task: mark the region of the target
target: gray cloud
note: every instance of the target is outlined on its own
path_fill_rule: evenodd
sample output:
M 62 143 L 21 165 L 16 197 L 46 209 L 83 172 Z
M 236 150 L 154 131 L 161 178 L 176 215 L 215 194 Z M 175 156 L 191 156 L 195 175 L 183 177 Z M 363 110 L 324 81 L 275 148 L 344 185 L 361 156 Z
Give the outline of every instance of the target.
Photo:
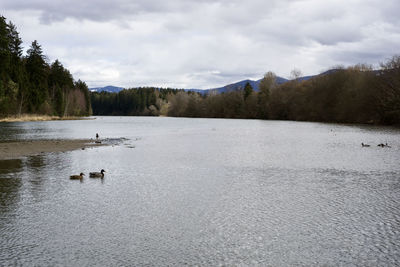
M 39 0 L 28 1 L 22 0 L 15 0 L 13 1 L 9 1 L 5 4 L 5 8 L 13 10 L 32 10 L 40 12 L 40 21 L 44 23 L 50 23 L 67 19 L 67 18 L 84 19 L 96 21 L 105 21 L 123 18 L 128 15 L 134 15 L 142 11 L 146 11 L 149 12 L 154 11 L 161 7 L 153 1 L 127 1 L 123 0 L 115 1 L 78 1 L 74 0 L 70 1 L 54 0 L 55 1 Z
M 257 0 L 244 1 L 234 0 L 170 1 L 148 0 L 83 1 L 73 0 L 67 2 L 59 0 L 15 0 L 0 4 L 3 15 L 14 22 L 20 31 L 26 47 L 34 39 L 38 40 L 51 60 L 58 58 L 71 70 L 75 78 L 82 78 L 91 86 L 111 84 L 129 87 L 146 85 L 207 88 L 219 86 L 246 78 L 261 78 L 263 73 L 270 70 L 287 78 L 293 68 L 301 69 L 303 74 L 310 75 L 337 64 L 377 63 L 396 53 L 400 42 L 400 20 L 397 14 L 400 4 L 397 0 L 328 0 L 323 2 L 316 0 L 275 0 L 271 1 Z
M 22 0 L 13 0 L 3 4 L 3 8 L 13 10 L 34 10 L 40 12 L 40 22 L 48 24 L 70 18 L 82 20 L 104 21 L 119 20 L 133 17 L 138 14 L 145 13 L 155 13 L 184 12 L 196 8 L 196 6 L 214 2 L 211 0 L 187 1 L 171 1 L 149 0 L 115 0 L 111 1 L 105 0 L 91 0 L 86 1 L 76 0 L 71 0 L 67 1 L 61 0 L 34 0 L 30 1 Z

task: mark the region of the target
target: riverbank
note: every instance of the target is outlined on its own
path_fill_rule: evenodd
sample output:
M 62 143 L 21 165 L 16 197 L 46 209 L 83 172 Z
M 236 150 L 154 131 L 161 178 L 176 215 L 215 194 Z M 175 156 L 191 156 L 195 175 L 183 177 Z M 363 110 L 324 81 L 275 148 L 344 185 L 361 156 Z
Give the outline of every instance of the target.
M 61 120 L 78 120 L 91 119 L 87 117 L 71 116 L 67 116 L 63 117 L 57 116 L 44 115 L 32 114 L 23 114 L 19 116 L 11 116 L 3 118 L 0 118 L 0 122 L 16 122 L 35 121 L 42 121 Z
M 75 150 L 80 149 L 84 149 L 92 147 L 102 146 L 102 144 L 96 143 L 92 140 L 88 139 L 84 139 L 70 140 L 62 139 L 64 140 L 42 140 L 20 141 L 0 142 L 0 160 L 14 159 L 22 157 L 27 156 L 37 155 L 42 153 L 59 152 L 63 152 Z

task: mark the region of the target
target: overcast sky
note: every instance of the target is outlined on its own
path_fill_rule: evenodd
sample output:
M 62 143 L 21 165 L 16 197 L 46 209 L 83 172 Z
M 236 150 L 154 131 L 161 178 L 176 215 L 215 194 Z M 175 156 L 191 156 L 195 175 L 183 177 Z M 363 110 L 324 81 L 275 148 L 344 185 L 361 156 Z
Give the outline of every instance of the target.
M 336 65 L 348 66 L 358 63 L 378 64 L 393 55 L 400 54 L 400 0 L 216 0 L 112 0 L 68 0 L 0 0 L 0 13 L 16 25 L 27 49 L 33 40 L 37 40 L 50 60 L 59 59 L 71 72 L 75 79 L 82 79 L 91 87 L 110 85 L 126 87 L 147 86 L 158 86 L 180 88 L 209 88 L 221 86 L 244 79 L 260 79 L 266 71 L 272 71 L 278 75 L 287 78 L 293 68 L 300 69 L 303 75 L 317 74 Z

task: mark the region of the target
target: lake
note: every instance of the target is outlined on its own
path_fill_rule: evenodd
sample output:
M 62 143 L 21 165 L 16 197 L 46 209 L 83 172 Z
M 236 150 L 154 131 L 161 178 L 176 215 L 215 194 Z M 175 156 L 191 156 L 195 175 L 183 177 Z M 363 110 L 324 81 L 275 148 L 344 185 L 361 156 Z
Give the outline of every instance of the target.
M 0 161 L 0 266 L 20 265 L 31 266 L 131 266 L 199 265 L 204 266 L 227 265 L 294 266 L 394 266 L 400 264 L 400 129 L 386 127 L 279 121 L 172 118 L 153 117 L 97 117 L 93 120 L 11 123 L 0 123 L 0 140 L 75 139 L 94 138 L 96 133 L 109 142 L 109 146 L 59 153 L 50 153 L 13 160 Z M 95 171 L 106 170 L 104 179 L 83 178 L 82 182 L 69 179 L 69 175 Z M 387 142 L 391 147 L 380 148 L 377 144 Z M 360 142 L 368 143 L 372 147 L 362 147 Z

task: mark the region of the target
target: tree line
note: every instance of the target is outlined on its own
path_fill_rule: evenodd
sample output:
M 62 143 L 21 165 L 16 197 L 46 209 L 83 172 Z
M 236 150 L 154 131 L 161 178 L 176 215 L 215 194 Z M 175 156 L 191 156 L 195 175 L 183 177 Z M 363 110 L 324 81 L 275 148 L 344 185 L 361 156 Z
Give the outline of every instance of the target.
M 370 65 L 360 64 L 346 68 L 342 67 L 337 67 L 325 73 L 313 77 L 307 80 L 300 79 L 300 74 L 298 70 L 293 71 L 293 79 L 288 82 L 281 84 L 277 84 L 275 74 L 271 72 L 266 73 L 259 85 L 259 92 L 254 91 L 249 82 L 242 88 L 228 92 L 219 94 L 212 92 L 204 94 L 176 89 L 138 88 L 127 89 L 117 93 L 91 93 L 91 99 L 94 115 L 137 115 L 186 117 L 264 119 L 311 121 L 348 123 L 400 124 L 400 56 L 394 56 L 380 65 L 380 70 L 374 70 Z
M 26 55 L 23 55 L 22 41 L 16 27 L 10 20 L 7 24 L 6 17 L 0 16 L 0 117 L 4 117 L 12 115 L 20 115 L 23 113 L 65 116 L 82 116 L 91 114 L 91 108 L 89 91 L 87 85 L 81 80 L 75 81 L 69 71 L 57 60 L 50 64 L 47 61 L 40 44 L 35 40 L 31 43 Z
M 173 89 L 169 88 L 165 89 L 161 89 L 153 87 L 141 87 L 137 88 L 125 89 L 117 93 L 105 92 L 91 92 L 91 100 L 93 111 L 93 115 L 109 115 L 132 116 L 151 116 L 168 115 L 168 100 L 179 92 L 184 92 L 184 90 Z

